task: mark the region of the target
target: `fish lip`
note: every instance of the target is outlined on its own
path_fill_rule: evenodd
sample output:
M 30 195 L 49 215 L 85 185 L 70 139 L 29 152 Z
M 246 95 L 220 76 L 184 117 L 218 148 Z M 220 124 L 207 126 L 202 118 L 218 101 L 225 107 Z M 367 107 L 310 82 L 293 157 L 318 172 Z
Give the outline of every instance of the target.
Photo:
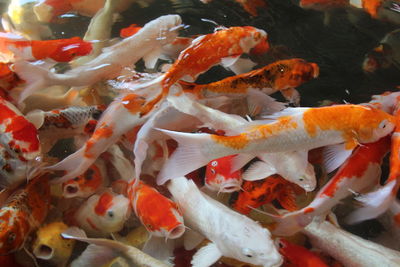
M 227 193 L 231 193 L 237 191 L 239 191 L 241 188 L 239 183 L 237 182 L 229 182 L 221 184 L 221 187 L 220 192 Z
M 78 185 L 74 184 L 68 184 L 64 186 L 63 191 L 63 196 L 66 198 L 72 198 L 78 196 L 79 190 L 80 189 Z M 68 191 L 71 190 L 73 191 Z
M 46 245 L 47 244 L 39 244 L 41 245 L 37 246 L 33 252 L 36 257 L 40 259 L 47 260 L 53 258 L 54 251 L 51 247 Z
M 176 239 L 180 237 L 184 234 L 185 230 L 185 226 L 183 224 L 179 224 L 181 225 L 178 225 L 172 229 L 167 233 L 167 239 Z

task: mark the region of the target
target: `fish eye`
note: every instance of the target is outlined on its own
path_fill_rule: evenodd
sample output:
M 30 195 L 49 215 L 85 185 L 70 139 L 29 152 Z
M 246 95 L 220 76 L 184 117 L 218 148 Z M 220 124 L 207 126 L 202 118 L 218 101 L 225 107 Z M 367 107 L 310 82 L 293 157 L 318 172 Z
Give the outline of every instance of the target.
M 386 128 L 387 124 L 387 120 L 383 120 L 379 125 L 378 127 L 381 129 L 382 129 Z
M 212 167 L 216 167 L 218 164 L 218 162 L 216 161 L 212 161 L 211 164 Z
M 13 243 L 14 242 L 16 238 L 16 234 L 14 232 L 10 232 L 7 238 L 7 242 L 9 243 Z
M 114 212 L 112 211 L 108 211 L 107 213 L 108 217 L 113 218 L 114 216 Z
M 249 249 L 248 248 L 244 248 L 243 247 L 242 252 L 246 257 L 251 258 L 252 258 L 254 253 Z

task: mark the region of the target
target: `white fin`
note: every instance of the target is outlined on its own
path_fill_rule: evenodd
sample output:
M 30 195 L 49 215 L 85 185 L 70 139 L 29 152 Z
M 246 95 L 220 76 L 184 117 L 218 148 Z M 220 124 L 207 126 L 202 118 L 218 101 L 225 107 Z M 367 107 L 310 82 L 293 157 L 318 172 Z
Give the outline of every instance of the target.
M 356 199 L 362 203 L 364 207 L 359 208 L 350 214 L 345 218 L 345 222 L 349 224 L 353 224 L 378 217 L 386 211 L 394 201 L 395 197 L 392 193 L 393 188 L 396 184 L 396 181 L 392 181 L 375 191 L 362 195 Z
M 231 66 L 238 60 L 240 56 L 232 56 L 230 57 L 226 57 L 221 59 L 221 65 L 225 67 L 226 68 L 230 67 Z
M 273 114 L 272 115 L 262 116 L 262 118 L 269 120 L 275 120 L 281 117 L 288 116 L 294 116 L 302 114 L 307 110 L 310 108 L 306 107 L 299 107 L 293 108 L 289 107 Z
M 187 229 L 185 232 L 184 237 L 183 235 L 184 240 L 183 242 L 185 250 L 191 250 L 198 246 L 205 238 L 202 235 L 195 231 L 190 229 Z
M 78 176 L 85 172 L 91 165 L 95 162 L 96 158 L 88 158 L 84 156 L 85 146 L 84 146 L 78 150 L 64 159 L 60 162 L 54 165 L 44 168 L 46 170 L 62 170 L 67 171 L 65 175 L 59 178 L 54 179 L 50 182 L 56 184 L 58 183 L 62 183 L 68 180 Z
M 273 165 L 270 164 L 263 161 L 258 161 L 254 163 L 243 173 L 242 178 L 244 179 L 242 180 L 253 181 L 263 179 L 267 177 L 276 173 L 277 173 L 276 170 Z
M 134 178 L 135 170 L 130 160 L 127 159 L 123 153 L 119 146 L 114 144 L 109 148 L 106 150 L 112 155 L 111 162 L 119 174 L 121 179 L 127 181 L 132 180 L 130 179 Z
M 45 112 L 41 110 L 33 110 L 29 112 L 25 115 L 25 118 L 29 121 L 34 125 L 36 129 L 39 129 L 43 124 L 45 116 Z
M 155 49 L 153 50 L 144 56 L 143 55 L 143 59 L 145 63 L 145 67 L 148 69 L 154 69 L 155 66 L 161 53 L 161 49 Z
M 73 267 L 99 266 L 102 266 L 113 259 L 114 258 L 118 256 L 118 254 L 113 250 L 107 247 L 103 246 L 99 246 L 92 244 L 90 244 L 83 252 L 80 256 L 73 261 L 70 266 Z
M 345 149 L 345 144 L 341 143 L 343 144 L 340 144 L 330 145 L 323 148 L 323 164 L 326 169 L 327 172 L 329 173 L 333 171 L 342 165 L 349 157 L 352 153 L 353 150 Z
M 178 147 L 163 167 L 157 177 L 157 184 L 161 185 L 170 179 L 188 174 L 188 173 L 208 164 L 214 158 L 213 155 L 204 155 L 202 152 L 205 147 L 209 147 L 212 142 L 209 134 L 194 134 L 170 131 L 156 128 L 169 136 L 178 142 Z
M 193 267 L 208 267 L 210 266 L 217 261 L 221 256 L 222 258 L 222 254 L 214 243 L 210 243 L 205 246 L 199 249 L 194 255 L 191 262 L 192 266 Z
M 274 235 L 283 236 L 290 236 L 300 231 L 306 226 L 311 223 L 314 216 L 305 214 L 304 212 L 305 208 L 303 209 L 298 211 L 292 212 L 285 214 L 282 216 L 271 216 L 273 220 L 277 222 L 276 227 L 277 228 L 274 228 L 272 232 Z
M 247 100 L 249 109 L 250 116 L 260 115 L 261 116 L 269 115 L 280 111 L 284 110 L 286 106 L 284 103 L 276 101 L 275 99 L 256 89 L 249 89 L 248 92 Z
M 151 236 L 145 244 L 142 250 L 145 253 L 165 263 L 173 265 L 172 264 L 171 259 L 173 259 L 174 241 L 174 240 L 169 239 L 167 240 L 166 241 L 164 237 L 157 237 Z
M 141 177 L 140 176 L 142 165 L 145 159 L 146 159 L 148 147 L 149 147 L 147 143 L 143 140 L 139 139 L 137 139 L 134 145 L 134 147 L 133 151 L 135 156 L 134 160 L 135 170 L 135 178 Z
M 252 154 L 239 154 L 232 159 L 232 164 L 231 171 L 232 173 L 240 169 L 244 166 L 251 160 L 256 156 Z
M 249 59 L 239 58 L 231 65 L 228 68 L 237 75 L 245 73 L 250 71 L 254 68 L 253 67 L 257 65 L 256 63 Z

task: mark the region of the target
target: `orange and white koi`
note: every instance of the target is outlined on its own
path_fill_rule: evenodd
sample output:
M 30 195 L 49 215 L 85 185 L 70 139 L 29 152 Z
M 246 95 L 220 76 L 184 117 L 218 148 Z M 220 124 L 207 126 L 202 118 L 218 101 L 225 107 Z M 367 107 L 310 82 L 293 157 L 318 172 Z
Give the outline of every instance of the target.
M 312 79 L 318 77 L 319 73 L 319 68 L 317 64 L 308 62 L 302 59 L 294 58 L 295 59 L 280 60 L 264 67 L 250 72 L 223 79 L 219 81 L 207 84 L 197 84 L 181 81 L 179 82 L 185 92 L 195 94 L 200 99 L 214 97 L 223 95 L 237 97 L 244 96 L 248 94 L 249 89 L 259 89 L 269 95 L 274 93 L 280 91 L 286 99 L 298 105 L 301 97 L 295 88 Z
M 94 164 L 90 167 L 88 169 L 85 173 L 63 183 L 62 186 L 63 193 L 63 197 L 67 198 L 71 198 L 76 197 L 86 198 L 103 189 L 107 186 L 107 179 L 105 171 L 103 166 L 104 162 L 100 161 Z
M 191 262 L 193 266 L 210 266 L 217 261 L 222 256 L 233 258 L 243 262 L 266 267 L 279 266 L 282 264 L 282 259 L 272 240 L 268 230 L 246 216 L 240 214 L 230 209 L 224 205 L 201 192 L 197 187 L 192 180 L 188 180 L 184 177 L 179 177 L 174 179 L 168 184 L 168 188 L 182 212 L 186 224 L 189 228 L 197 233 L 198 238 L 190 242 L 184 243 L 185 249 L 189 250 L 194 248 L 202 241 L 203 237 L 211 241 L 207 245 L 196 252 Z
M 231 155 L 233 156 L 228 156 L 216 159 L 208 163 L 206 167 L 205 182 L 206 187 L 214 191 L 230 193 L 241 189 L 241 185 L 243 181 L 241 176 L 243 171 L 239 170 L 232 172 L 232 161 L 235 155 Z
M 275 240 L 278 245 L 280 254 L 284 256 L 285 262 L 284 266 L 290 265 L 290 267 L 329 267 L 321 258 L 311 251 L 302 246 L 292 243 L 284 239 L 280 238 Z
M 272 175 L 262 180 L 254 181 L 245 181 L 242 186 L 243 190 L 239 192 L 237 198 L 232 201 L 232 207 L 237 211 L 243 214 L 249 214 L 253 208 L 254 209 L 271 202 L 276 198 L 282 207 L 289 211 L 293 211 L 297 209 L 295 194 L 300 192 L 300 188 L 284 179 L 278 175 Z
M 168 239 L 176 239 L 183 235 L 185 231 L 182 214 L 177 205 L 177 204 L 161 194 L 154 188 L 140 181 L 136 187 L 133 180 L 128 187 L 128 197 L 135 212 L 135 213 L 151 235 L 157 237 L 162 237 Z
M 307 151 L 314 148 L 331 145 L 337 145 L 332 147 L 333 153 L 341 152 L 341 157 L 332 157 L 325 163 L 329 172 L 336 169 L 359 143 L 368 143 L 376 141 L 382 137 L 387 135 L 393 131 L 395 122 L 394 117 L 378 109 L 359 105 L 339 105 L 317 108 L 289 108 L 274 115 L 275 121 L 265 124 L 265 121 L 253 122 L 246 132 L 233 136 L 223 136 L 204 134 L 192 134 L 161 130 L 179 143 L 178 148 L 163 167 L 158 176 L 158 182 L 163 183 L 169 179 L 186 174 L 208 163 L 212 159 L 235 154 L 246 154 L 243 160 L 247 162 L 259 153 L 268 153 L 296 151 L 300 154 L 304 152 L 303 159 L 307 159 Z
M 164 45 L 173 41 L 177 35 L 177 31 L 181 22 L 181 18 L 177 15 L 166 15 L 149 22 L 140 30 L 136 34 L 121 41 L 116 44 L 105 49 L 102 54 L 85 64 L 72 69 L 62 74 L 57 74 L 50 71 L 42 66 L 31 64 L 25 61 L 19 61 L 14 64 L 16 73 L 27 82 L 28 86 L 21 94 L 20 101 L 22 101 L 36 90 L 53 85 L 80 86 L 85 86 L 93 84 L 101 80 L 114 78 L 120 74 L 124 67 L 132 65 L 145 56 L 152 53 Z M 131 53 L 131 51 L 136 51 L 136 53 Z
M 58 62 L 68 62 L 78 56 L 83 56 L 89 54 L 92 49 L 91 43 L 83 41 L 80 37 L 75 37 L 67 39 L 47 40 L 27 40 L 20 36 L 13 34 L 0 32 L 0 51 L 1 57 L 12 59 L 8 61 L 21 60 L 19 59 L 30 61 L 51 59 Z
M 29 234 L 43 223 L 50 207 L 50 194 L 49 177 L 46 175 L 39 176 L 31 180 L 24 189 L 17 191 L 7 199 L 6 203 L 0 208 L 0 255 L 8 254 L 16 251 L 20 249 L 24 246 L 24 243 Z
M 379 184 L 381 172 L 381 164 L 384 157 L 390 149 L 390 137 L 386 136 L 376 142 L 359 146 L 337 172 L 321 190 L 317 194 L 311 203 L 299 211 L 291 212 L 275 218 L 278 223 L 277 227 L 273 232 L 278 235 L 291 235 L 300 230 L 311 222 L 315 216 L 327 214 L 335 205 L 339 204 L 341 200 L 352 194 L 353 192 L 362 193 Z
M 33 124 L 27 120 L 17 108 L 7 101 L 0 97 L 0 142 L 10 153 L 12 155 L 16 156 L 25 161 L 34 159 L 39 155 L 41 150 L 37 130 Z
M 83 204 L 79 208 L 74 214 L 72 221 L 84 230 L 88 235 L 96 237 L 104 237 L 114 232 L 118 232 L 122 229 L 125 222 L 129 217 L 131 212 L 128 199 L 122 195 L 118 195 L 108 190 L 100 194 L 93 195 Z
M 86 171 L 95 161 L 99 157 L 101 153 L 105 152 L 112 144 L 116 143 L 121 136 L 131 130 L 135 127 L 143 124 L 150 116 L 154 110 L 159 100 L 158 98 L 153 99 L 148 101 L 143 97 L 139 95 L 131 93 L 118 99 L 111 103 L 101 117 L 93 134 L 80 149 L 55 165 L 48 167 L 51 170 L 63 170 L 67 173 L 62 177 L 53 182 L 60 183 L 80 175 Z

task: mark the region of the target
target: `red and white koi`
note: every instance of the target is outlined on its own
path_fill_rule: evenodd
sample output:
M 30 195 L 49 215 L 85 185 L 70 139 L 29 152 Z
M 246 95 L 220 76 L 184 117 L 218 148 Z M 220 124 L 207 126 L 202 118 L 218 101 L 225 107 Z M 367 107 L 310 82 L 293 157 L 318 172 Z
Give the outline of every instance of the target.
M 131 213 L 131 211 L 128 199 L 122 195 L 118 195 L 108 190 L 100 194 L 93 195 L 83 204 L 80 207 L 73 215 L 73 223 L 85 230 L 88 235 L 96 237 L 104 237 L 114 232 L 118 232 L 122 229 L 125 222 L 129 217 Z
M 359 143 L 370 143 L 376 141 L 392 132 L 394 128 L 394 117 L 378 109 L 357 105 L 339 105 L 319 108 L 289 108 L 275 115 L 276 120 L 265 125 L 265 121 L 253 122 L 243 133 L 233 136 L 222 136 L 206 134 L 192 134 L 161 130 L 179 143 L 178 148 L 164 165 L 158 176 L 158 182 L 162 183 L 169 179 L 186 174 L 206 164 L 213 159 L 229 155 L 246 153 L 244 162 L 248 161 L 259 153 L 287 152 L 291 151 L 304 152 L 302 159 L 308 159 L 307 151 L 314 148 L 331 145 L 337 145 L 331 148 L 336 153 L 341 152 L 341 157 L 331 159 L 326 162 L 328 171 L 332 171 L 342 163 Z
M 22 248 L 29 234 L 43 223 L 50 208 L 50 194 L 49 177 L 46 175 L 39 176 L 33 179 L 27 184 L 25 188 L 17 191 L 7 199 L 6 203 L 0 208 L 0 255 L 5 255 L 16 251 Z
M 205 181 L 205 186 L 213 191 L 229 193 L 240 190 L 242 182 L 243 182 L 242 177 L 242 171 L 240 170 L 232 171 L 232 162 L 235 155 L 231 155 L 214 160 L 207 164 L 206 168 Z
M 390 146 L 390 137 L 387 136 L 375 142 L 357 147 L 353 153 L 341 167 L 337 172 L 317 194 L 312 202 L 301 210 L 291 212 L 275 218 L 278 224 L 273 233 L 279 235 L 291 235 L 299 231 L 311 222 L 315 216 L 327 214 L 335 205 L 339 204 L 341 200 L 349 196 L 355 192 L 362 193 L 370 189 L 379 184 L 381 173 L 381 166 L 384 156 L 389 152 Z
M 191 262 L 193 266 L 210 266 L 223 256 L 233 258 L 240 261 L 256 265 L 261 265 L 265 267 L 278 266 L 282 265 L 282 259 L 271 238 L 269 231 L 258 224 L 246 216 L 240 214 L 230 209 L 224 205 L 202 193 L 197 187 L 192 180 L 188 180 L 184 177 L 179 177 L 174 179 L 168 184 L 168 188 L 182 212 L 186 225 L 197 234 L 184 241 L 185 249 L 189 250 L 194 248 L 202 241 L 203 237 L 211 241 L 207 245 L 196 252 Z
M 124 67 L 133 65 L 139 60 L 150 53 L 152 53 L 164 45 L 171 42 L 176 38 L 178 29 L 181 24 L 181 18 L 177 15 L 166 15 L 158 18 L 148 23 L 139 31 L 134 35 L 123 40 L 114 45 L 107 48 L 99 56 L 83 65 L 72 69 L 62 74 L 56 74 L 41 66 L 32 64 L 25 61 L 19 61 L 15 63 L 15 70 L 18 75 L 27 82 L 28 86 L 23 92 L 20 97 L 20 101 L 22 101 L 36 90 L 53 85 L 80 86 L 87 86 L 95 83 L 101 80 L 114 78 L 119 75 Z M 138 51 L 132 54 L 131 51 Z M 80 74 L 85 73 L 85 75 Z

